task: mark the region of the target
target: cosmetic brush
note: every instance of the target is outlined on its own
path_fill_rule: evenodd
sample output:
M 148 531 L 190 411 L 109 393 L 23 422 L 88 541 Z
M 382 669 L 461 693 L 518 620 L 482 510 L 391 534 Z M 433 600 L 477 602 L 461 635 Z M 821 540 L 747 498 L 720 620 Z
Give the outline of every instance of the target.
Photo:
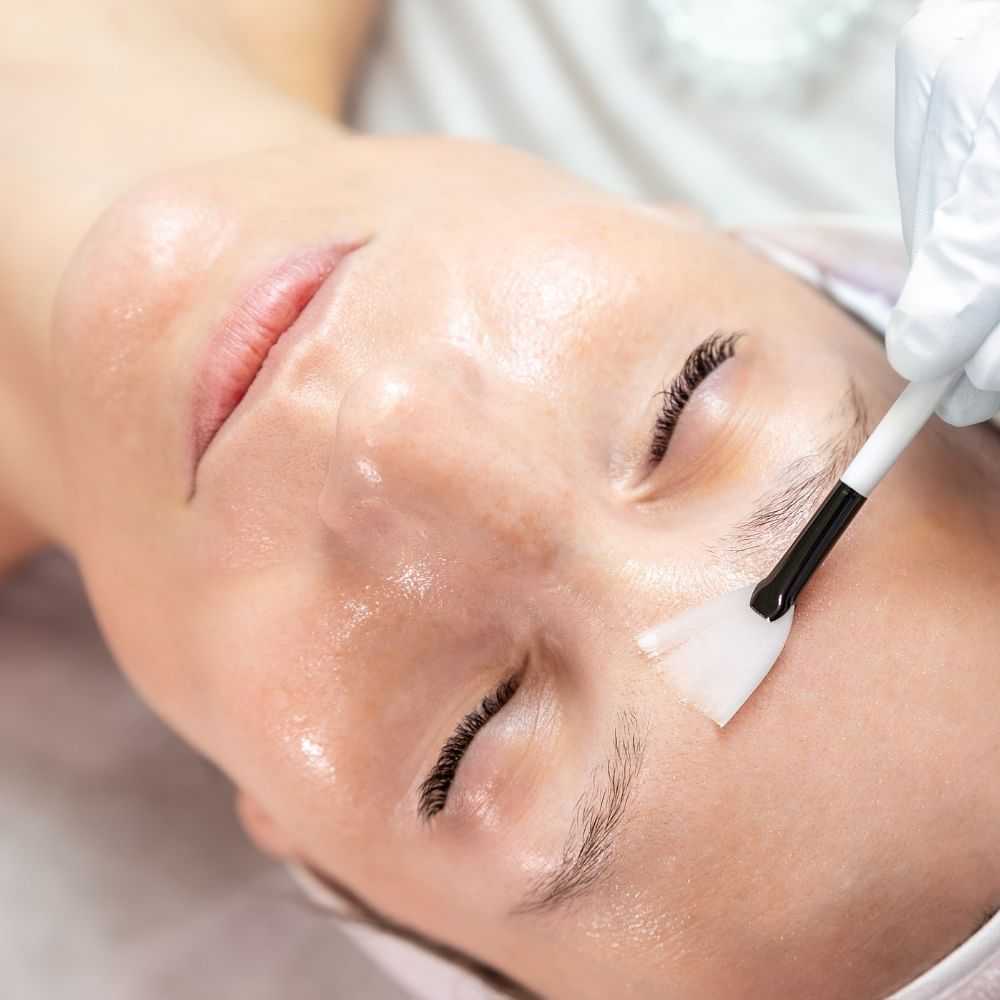
M 928 383 L 911 383 L 905 388 L 865 442 L 831 492 L 769 574 L 759 582 L 723 594 L 650 627 L 637 636 L 638 646 L 675 689 L 682 701 L 706 715 L 721 727 L 726 725 L 761 683 L 781 654 L 791 630 L 795 600 L 871 494 L 961 375 L 955 374 Z
M 777 621 L 790 610 L 799 594 L 834 546 L 875 488 L 932 415 L 943 398 L 957 382 L 961 372 L 923 383 L 910 383 L 901 393 L 864 443 L 828 496 L 769 574 L 753 588 L 749 606 L 767 621 Z

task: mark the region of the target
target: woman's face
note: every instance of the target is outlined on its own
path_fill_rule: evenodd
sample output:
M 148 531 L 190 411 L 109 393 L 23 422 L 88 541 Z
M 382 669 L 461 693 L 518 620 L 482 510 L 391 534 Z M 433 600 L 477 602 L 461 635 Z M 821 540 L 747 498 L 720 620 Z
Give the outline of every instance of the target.
M 63 282 L 54 342 L 74 546 L 108 639 L 138 688 L 177 729 L 220 764 L 269 814 L 299 857 L 335 875 L 396 919 L 467 950 L 551 995 L 769 995 L 776 981 L 791 995 L 858 998 L 898 984 L 970 930 L 972 861 L 962 870 L 956 834 L 904 838 L 908 817 L 928 814 L 919 791 L 950 763 L 939 731 L 965 707 L 943 682 L 936 700 L 900 680 L 890 635 L 897 604 L 870 605 L 900 573 L 919 602 L 918 555 L 882 527 L 911 515 L 906 487 L 931 459 L 916 450 L 802 599 L 790 645 L 765 684 L 724 732 L 680 701 L 635 643 L 641 630 L 707 597 L 761 577 L 861 435 L 864 409 L 879 414 L 893 392 L 876 345 L 838 310 L 728 237 L 672 213 L 625 205 L 509 151 L 438 141 L 350 140 L 173 172 L 116 203 L 87 238 Z M 205 451 L 205 415 L 193 417 L 207 344 L 250 288 L 287 259 L 350 248 Z M 698 384 L 669 435 L 659 426 L 664 390 L 703 342 Z M 906 924 L 917 899 L 934 900 L 937 912 Z M 917 622 L 905 643 L 944 642 Z M 943 484 L 934 502 L 956 502 Z

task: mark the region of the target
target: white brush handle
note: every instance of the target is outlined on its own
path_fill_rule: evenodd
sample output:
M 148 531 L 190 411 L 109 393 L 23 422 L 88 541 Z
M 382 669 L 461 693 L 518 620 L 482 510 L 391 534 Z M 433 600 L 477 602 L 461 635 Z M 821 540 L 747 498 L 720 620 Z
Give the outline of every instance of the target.
M 841 478 L 842 482 L 867 498 L 934 412 L 939 403 L 961 377 L 961 371 L 926 382 L 908 384 L 867 439 Z

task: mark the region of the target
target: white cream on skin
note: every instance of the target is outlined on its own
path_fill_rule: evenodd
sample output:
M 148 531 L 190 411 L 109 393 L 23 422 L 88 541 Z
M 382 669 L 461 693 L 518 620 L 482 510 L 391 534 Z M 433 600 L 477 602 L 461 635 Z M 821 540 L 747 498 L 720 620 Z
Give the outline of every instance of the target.
M 790 632 L 795 608 L 776 621 L 771 623 L 751 609 L 749 602 L 755 584 L 721 595 L 646 630 L 637 637 L 638 645 L 672 683 L 685 703 L 689 703 L 723 728 L 752 694 L 777 660 Z

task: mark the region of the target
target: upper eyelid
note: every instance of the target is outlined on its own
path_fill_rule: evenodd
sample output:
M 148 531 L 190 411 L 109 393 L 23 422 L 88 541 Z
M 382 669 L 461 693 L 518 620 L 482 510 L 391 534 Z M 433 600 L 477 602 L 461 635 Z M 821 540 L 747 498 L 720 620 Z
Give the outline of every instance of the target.
M 444 809 L 452 785 L 462 761 L 475 739 L 486 725 L 503 710 L 520 688 L 525 668 L 523 663 L 516 673 L 507 678 L 485 696 L 476 708 L 465 714 L 442 746 L 430 772 L 421 784 L 419 791 L 418 814 L 427 822 Z
M 655 466 L 664 458 L 681 412 L 700 383 L 725 362 L 734 357 L 736 344 L 745 336 L 744 332 L 727 333 L 717 330 L 694 347 L 685 359 L 680 369 L 666 386 L 654 395 L 653 399 L 662 397 L 662 403 L 658 411 L 651 436 L 648 455 L 650 464 Z

